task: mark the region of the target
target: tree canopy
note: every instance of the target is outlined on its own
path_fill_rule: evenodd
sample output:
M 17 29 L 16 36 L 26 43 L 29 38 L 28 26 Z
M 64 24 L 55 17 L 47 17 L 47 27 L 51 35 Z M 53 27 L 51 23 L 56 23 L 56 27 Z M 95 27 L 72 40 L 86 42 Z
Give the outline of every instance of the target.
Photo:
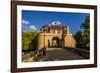
M 39 48 L 37 46 L 38 42 L 38 33 L 36 32 L 22 32 L 22 50 L 24 51 L 35 50 Z
M 88 16 L 86 16 L 85 21 L 81 24 L 80 28 L 82 28 L 78 31 L 77 32 L 74 36 L 76 40 L 76 47 L 84 48 L 88 48 L 89 50 L 90 44 L 90 17 Z

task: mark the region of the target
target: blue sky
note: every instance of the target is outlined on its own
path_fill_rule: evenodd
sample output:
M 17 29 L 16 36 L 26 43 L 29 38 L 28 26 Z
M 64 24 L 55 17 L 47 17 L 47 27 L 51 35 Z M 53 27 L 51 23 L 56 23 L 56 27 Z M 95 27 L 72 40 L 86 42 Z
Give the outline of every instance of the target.
M 80 26 L 85 20 L 85 16 L 88 16 L 90 14 L 88 13 L 77 13 L 73 12 L 75 13 L 67 12 L 52 12 L 48 11 L 50 12 L 46 11 L 34 11 L 28 10 L 30 11 L 26 10 L 22 10 L 22 25 L 23 23 L 22 30 L 24 32 L 28 32 L 30 30 L 39 30 L 44 24 L 48 24 L 49 26 L 52 22 L 57 21 L 58 21 L 62 24 L 60 25 L 65 25 L 65 24 L 69 26 L 71 30 L 72 33 L 76 33 L 80 28 Z

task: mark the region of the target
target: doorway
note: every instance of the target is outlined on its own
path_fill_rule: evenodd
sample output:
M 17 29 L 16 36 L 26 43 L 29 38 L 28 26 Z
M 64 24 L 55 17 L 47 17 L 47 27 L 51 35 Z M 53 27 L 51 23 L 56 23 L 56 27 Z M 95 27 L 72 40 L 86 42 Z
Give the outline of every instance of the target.
M 58 37 L 54 37 L 53 39 L 52 37 L 52 47 L 60 47 L 59 37 L 58 39 Z

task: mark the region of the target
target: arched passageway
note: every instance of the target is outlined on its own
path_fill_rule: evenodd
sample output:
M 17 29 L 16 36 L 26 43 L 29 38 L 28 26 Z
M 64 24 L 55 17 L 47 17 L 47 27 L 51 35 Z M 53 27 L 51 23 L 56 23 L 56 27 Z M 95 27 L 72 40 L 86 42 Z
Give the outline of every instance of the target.
M 57 37 L 53 37 L 52 40 L 52 47 L 60 47 L 60 39 Z

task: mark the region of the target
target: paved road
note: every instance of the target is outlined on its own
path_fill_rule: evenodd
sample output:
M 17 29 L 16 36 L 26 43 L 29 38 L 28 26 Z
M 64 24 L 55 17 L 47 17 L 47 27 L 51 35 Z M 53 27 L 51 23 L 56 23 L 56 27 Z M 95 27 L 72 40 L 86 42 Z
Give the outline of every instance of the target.
M 76 60 L 85 59 L 83 57 L 77 54 L 70 51 L 66 49 L 67 50 L 60 48 L 47 48 L 46 51 L 46 56 L 43 56 L 45 57 L 40 60 L 44 61 L 48 61 L 59 60 Z

